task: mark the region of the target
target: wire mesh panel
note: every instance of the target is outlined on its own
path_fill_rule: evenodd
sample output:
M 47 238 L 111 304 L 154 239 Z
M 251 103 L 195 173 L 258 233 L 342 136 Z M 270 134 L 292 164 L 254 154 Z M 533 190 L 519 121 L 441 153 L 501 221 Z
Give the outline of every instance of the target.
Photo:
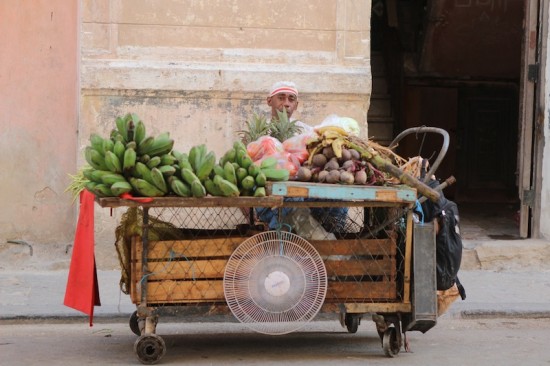
M 197 305 L 202 304 L 227 305 L 223 286 L 224 274 L 231 256 L 243 242 L 254 235 L 268 231 L 291 232 L 310 243 L 322 260 L 328 281 L 323 310 L 342 311 L 342 304 L 351 313 L 411 311 L 410 298 L 412 231 L 412 215 L 410 211 L 416 199 L 416 191 L 405 187 L 356 187 L 333 185 L 308 185 L 287 182 L 276 187 L 263 199 L 206 197 L 202 199 L 159 198 L 151 205 L 132 204 L 127 210 L 117 230 L 117 248 L 122 268 L 121 289 L 130 295 L 135 304 L 156 307 L 171 305 Z M 102 207 L 122 207 L 126 202 L 114 198 L 99 200 Z M 275 188 L 285 191 L 278 197 Z
M 142 287 L 147 283 L 146 302 L 149 306 L 202 304 L 206 303 L 225 304 L 223 277 L 229 258 L 245 240 L 267 228 L 264 224 L 250 219 L 251 211 L 240 208 L 172 208 L 150 208 L 149 232 L 145 267 L 143 261 L 143 241 L 141 236 L 134 236 L 131 248 L 131 278 L 130 291 L 133 302 L 137 304 L 142 303 Z M 280 209 L 280 230 L 292 231 L 309 242 L 319 253 L 324 263 L 328 279 L 325 303 L 347 303 L 402 302 L 404 297 L 403 278 L 405 259 L 405 217 L 401 209 L 393 207 L 351 207 L 345 209 L 345 215 L 340 217 L 344 222 L 335 222 L 335 215 L 313 215 L 311 207 L 289 208 Z M 305 212 L 314 218 L 324 237 L 303 231 L 295 219 L 288 219 L 298 212 Z M 315 207 L 318 213 L 334 211 L 335 207 Z
M 335 309 L 342 311 L 341 305 L 345 305 L 345 311 L 352 313 L 410 311 L 410 264 L 412 221 L 411 209 L 416 201 L 416 191 L 403 186 L 396 187 L 374 186 L 365 187 L 323 184 L 311 184 L 300 182 L 273 183 L 269 194 L 284 196 L 285 207 L 275 212 L 271 209 L 271 214 L 276 215 L 278 220 L 312 243 L 324 260 L 329 281 L 325 304 L 339 304 Z M 269 217 L 263 211 L 259 217 Z
M 339 303 L 392 302 L 403 301 L 403 276 L 405 260 L 406 216 L 403 210 L 391 207 L 356 207 L 348 208 L 331 206 L 308 209 L 311 221 L 313 216 L 318 224 L 314 231 L 300 228 L 297 221 L 293 216 L 296 212 L 288 209 L 282 220 L 286 222 L 313 245 L 323 258 L 329 281 L 326 302 Z
M 399 302 L 403 300 L 403 275 L 405 260 L 405 254 L 406 222 L 404 212 L 395 208 L 377 207 L 356 207 L 348 209 L 338 207 L 339 211 L 344 211 L 345 215 L 333 213 L 338 211 L 335 206 L 330 208 L 319 208 L 319 211 L 334 212 L 323 216 L 316 215 L 316 219 L 326 232 L 325 238 L 309 240 L 323 258 L 329 281 L 326 302 L 342 303 L 389 302 Z M 341 229 L 336 232 L 334 228 Z
M 146 282 L 146 303 L 151 306 L 158 306 L 166 304 L 223 303 L 224 297 L 222 284 L 224 271 L 228 258 L 243 241 L 264 227 L 250 224 L 247 210 L 236 208 L 222 208 L 172 207 L 170 208 L 151 208 L 148 213 L 152 219 L 148 227 L 149 233 L 148 238 L 159 238 L 155 240 L 148 240 L 147 247 L 143 246 L 143 238 L 139 236 L 133 237 L 131 271 L 132 271 L 131 296 L 134 303 L 142 303 L 142 287 Z M 172 240 L 163 240 L 164 228 L 157 227 L 159 222 L 178 228 L 178 233 L 170 232 Z M 143 263 L 143 249 L 147 249 L 146 263 Z

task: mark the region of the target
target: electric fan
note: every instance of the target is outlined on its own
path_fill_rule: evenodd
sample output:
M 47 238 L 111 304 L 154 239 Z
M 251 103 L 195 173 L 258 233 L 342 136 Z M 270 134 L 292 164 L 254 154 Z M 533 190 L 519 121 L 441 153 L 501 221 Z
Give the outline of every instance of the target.
M 232 313 L 238 320 L 254 331 L 265 334 L 278 335 L 289 333 L 298 330 L 316 316 L 324 301 L 327 289 L 327 278 L 325 266 L 319 254 L 311 244 L 296 234 L 283 231 L 267 231 L 252 236 L 239 245 L 232 254 L 226 265 L 223 282 L 225 298 Z

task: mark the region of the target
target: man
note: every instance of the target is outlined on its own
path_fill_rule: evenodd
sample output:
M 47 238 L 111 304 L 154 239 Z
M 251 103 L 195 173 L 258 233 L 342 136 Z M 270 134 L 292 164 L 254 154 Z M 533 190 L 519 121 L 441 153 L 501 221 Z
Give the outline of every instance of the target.
M 291 81 L 278 81 L 272 86 L 267 99 L 267 105 L 271 107 L 271 117 L 277 117 L 277 111 L 282 111 L 285 107 L 288 118 L 292 117 L 292 113 L 298 108 L 298 89 L 295 84 Z
M 267 102 L 268 106 L 270 106 L 272 110 L 271 114 L 273 118 L 277 118 L 277 111 L 283 111 L 283 107 L 285 109 L 290 120 L 292 115 L 297 108 L 299 103 L 298 100 L 298 91 L 295 83 L 288 81 L 279 81 L 273 85 L 267 98 Z
M 278 112 L 286 111 L 289 120 L 293 120 L 291 117 L 299 105 L 297 85 L 290 81 L 279 81 L 272 86 L 266 100 L 271 109 L 271 116 L 274 124 L 278 118 Z M 342 231 L 345 223 L 348 210 L 347 208 L 310 208 L 311 215 L 329 231 L 335 230 Z M 267 223 L 270 229 L 276 229 L 282 227 L 278 217 L 278 209 L 258 208 L 256 210 L 259 219 Z M 312 127 L 300 121 L 294 121 L 302 132 L 313 131 Z M 297 209 L 284 208 L 282 211 L 284 217 L 290 215 Z M 285 201 L 303 201 L 303 198 L 286 198 Z M 316 201 L 313 199 L 306 199 L 306 201 Z
M 267 98 L 267 105 L 271 107 L 271 115 L 272 119 L 278 119 L 278 112 L 286 111 L 289 120 L 293 120 L 292 115 L 296 110 L 299 104 L 298 95 L 298 91 L 295 83 L 290 81 L 280 81 L 273 84 L 273 85 Z M 297 126 L 301 129 L 302 132 L 312 132 L 312 127 L 300 121 L 295 121 Z

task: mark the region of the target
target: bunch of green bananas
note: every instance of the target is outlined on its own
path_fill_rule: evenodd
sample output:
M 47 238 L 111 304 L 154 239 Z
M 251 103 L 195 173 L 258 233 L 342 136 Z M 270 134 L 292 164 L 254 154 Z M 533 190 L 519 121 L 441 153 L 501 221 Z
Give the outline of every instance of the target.
M 204 144 L 193 146 L 186 154 L 173 149 L 174 142 L 167 131 L 156 136 L 147 136 L 144 123 L 134 114 L 128 114 L 123 117 L 116 117 L 116 127 L 112 130 L 109 138 L 104 138 L 95 133 L 90 135 L 90 145 L 85 147 L 85 158 L 89 165 L 82 173 L 87 180 L 84 187 L 99 197 L 116 197 L 128 192 L 136 196 L 155 197 L 170 195 L 201 198 L 207 195 L 233 197 L 242 195 L 261 197 L 266 195 L 265 184 L 268 180 L 278 181 L 289 179 L 289 172 L 284 169 L 276 169 L 277 160 L 273 158 L 264 159 L 260 165 L 254 164 L 242 142 L 238 141 L 224 155 L 217 164 L 215 153 L 207 150 Z
M 85 159 L 89 165 L 88 169 L 83 170 L 83 175 L 89 180 L 85 185 L 88 190 L 100 197 L 117 196 L 130 192 L 138 196 L 158 197 L 168 194 L 167 179 L 176 172 L 177 160 L 171 152 L 173 148 L 174 142 L 167 131 L 155 137 L 146 135 L 146 127 L 136 114 L 128 114 L 123 117 L 116 117 L 116 127 L 112 130 L 109 138 L 104 138 L 94 132 L 90 137 L 90 145 L 85 147 Z
M 225 153 L 217 164 L 214 152 L 208 150 L 204 144 L 193 146 L 188 153 L 180 153 L 173 150 L 172 152 L 178 161 L 178 171 L 168 179 L 169 187 L 176 195 L 186 197 L 203 197 L 207 195 L 224 197 L 251 196 L 261 197 L 266 195 L 265 184 L 269 176 L 274 180 L 287 180 L 289 175 L 288 171 L 274 168 L 278 162 L 275 158 L 266 160 L 261 167 L 254 164 L 252 160 L 246 151 L 246 147 L 240 142 L 235 142 L 232 148 Z
M 194 197 L 201 198 L 206 196 L 207 192 L 203 182 L 210 174 L 216 161 L 216 157 L 213 151 L 208 152 L 205 144 L 201 144 L 192 147 L 188 153 L 182 153 L 175 151 L 172 152 L 178 161 L 178 168 L 175 174 L 168 179 L 168 183 L 173 193 L 179 196 L 186 197 Z
M 266 195 L 265 185 L 268 180 L 280 181 L 289 179 L 289 172 L 284 169 L 276 169 L 277 161 L 275 158 L 269 158 L 262 161 L 261 165 L 256 165 L 248 154 L 245 146 L 241 141 L 236 141 L 233 145 L 220 159 L 218 163 L 213 166 L 209 176 L 203 182 L 207 192 L 213 196 L 223 196 L 227 197 L 248 196 L 262 197 Z

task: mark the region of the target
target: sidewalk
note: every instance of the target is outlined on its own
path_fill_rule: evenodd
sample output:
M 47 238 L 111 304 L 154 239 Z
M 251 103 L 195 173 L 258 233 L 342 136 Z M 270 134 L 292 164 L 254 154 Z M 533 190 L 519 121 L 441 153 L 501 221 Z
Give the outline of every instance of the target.
M 444 316 L 449 317 L 476 317 L 480 318 L 487 317 L 550 318 L 550 271 L 547 267 L 542 269 L 534 267 L 522 266 L 520 270 L 463 269 L 459 273 L 459 277 L 466 290 L 467 299 L 463 301 L 458 299 Z M 46 271 L 21 271 L 5 270 L 0 272 L 0 320 L 63 320 L 80 319 L 84 322 L 88 321 L 86 315 L 63 305 L 68 270 Z M 131 302 L 130 297 L 119 291 L 120 272 L 116 270 L 100 270 L 98 273 L 99 289 L 102 306 L 96 307 L 94 311 L 94 319 L 102 318 L 108 320 L 123 319 L 127 320 L 136 308 Z M 529 252 L 529 243 L 524 241 L 521 245 L 525 252 Z M 472 261 L 466 258 L 465 267 L 473 267 Z M 509 263 L 515 259 L 499 259 L 508 263 L 508 267 L 516 268 Z M 478 245 L 478 251 L 483 247 Z

